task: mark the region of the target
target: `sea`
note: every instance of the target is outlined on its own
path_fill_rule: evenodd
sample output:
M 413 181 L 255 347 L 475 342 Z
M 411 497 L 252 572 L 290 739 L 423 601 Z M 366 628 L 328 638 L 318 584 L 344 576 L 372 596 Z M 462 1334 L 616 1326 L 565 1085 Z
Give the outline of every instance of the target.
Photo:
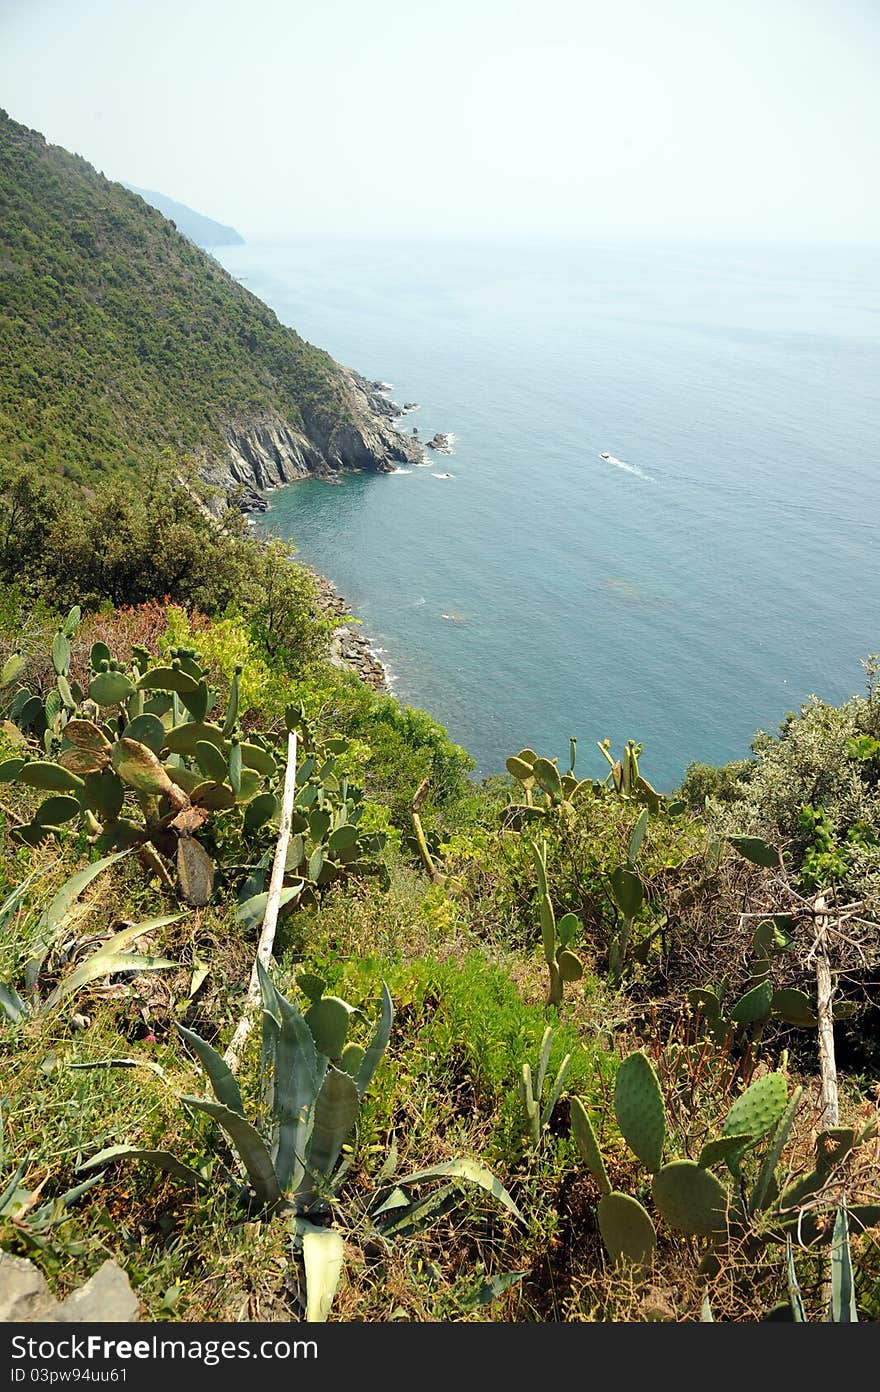
M 293 540 L 301 558 L 325 574 L 353 605 L 402 702 L 429 710 L 474 755 L 481 776 L 503 770 L 505 758 L 526 745 L 568 767 L 569 739 L 576 736 L 581 777 L 608 772 L 595 742 L 640 742 L 643 773 L 664 791 L 676 787 L 690 760 L 717 763 L 748 756 L 756 729 L 770 730 L 813 695 L 837 703 L 865 686 L 860 659 L 880 650 L 880 248 L 715 244 L 448 242 L 405 243 L 294 240 L 217 249 L 221 264 L 311 342 L 388 388 L 394 401 L 419 404 L 397 426 L 425 442 L 438 431 L 454 436 L 452 455 L 425 452 L 426 464 L 387 475 L 353 474 L 332 485 L 312 479 L 273 491 L 258 524 Z

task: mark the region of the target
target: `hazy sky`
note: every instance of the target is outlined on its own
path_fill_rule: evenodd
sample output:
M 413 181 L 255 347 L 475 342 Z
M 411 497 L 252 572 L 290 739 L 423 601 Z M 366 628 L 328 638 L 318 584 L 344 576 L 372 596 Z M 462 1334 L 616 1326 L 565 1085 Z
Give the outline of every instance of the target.
M 290 234 L 606 236 L 610 233 L 880 242 L 880 80 L 880 0 L 429 0 L 26 0 L 0 0 L 0 106 L 114 177 L 163 192 L 237 227 L 249 238 Z

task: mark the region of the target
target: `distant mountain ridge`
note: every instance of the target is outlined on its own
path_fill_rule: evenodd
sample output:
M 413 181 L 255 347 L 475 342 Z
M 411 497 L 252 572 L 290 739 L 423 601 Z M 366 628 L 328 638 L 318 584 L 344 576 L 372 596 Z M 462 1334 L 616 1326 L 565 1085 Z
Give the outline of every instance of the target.
M 176 225 L 177 229 L 197 245 L 204 248 L 244 244 L 244 239 L 235 228 L 221 223 L 161 193 L 125 183 L 122 185 L 138 195 Z
M 352 469 L 390 471 L 422 452 L 388 422 L 389 403 L 366 381 L 280 323 L 273 312 L 138 195 L 102 176 L 88 163 L 0 112 L 0 463 L 31 462 L 86 487 L 98 476 L 122 472 L 145 477 L 164 448 L 196 459 L 201 475 L 227 497 L 239 490 L 247 507 L 264 507 L 264 489 L 311 474 L 326 475 Z

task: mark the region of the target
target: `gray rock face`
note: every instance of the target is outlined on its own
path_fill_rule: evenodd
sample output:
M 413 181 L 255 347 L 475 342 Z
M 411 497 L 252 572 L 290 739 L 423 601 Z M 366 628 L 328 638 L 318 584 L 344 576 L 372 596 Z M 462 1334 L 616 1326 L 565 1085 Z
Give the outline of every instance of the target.
M 54 1299 L 41 1272 L 31 1261 L 0 1252 L 0 1322 L 132 1322 L 138 1319 L 139 1303 L 125 1273 L 114 1260 L 108 1259 L 86 1283 L 60 1303 Z
M 376 390 L 376 386 L 352 371 L 342 368 L 346 411 L 334 417 L 329 425 L 326 418 L 305 419 L 303 430 L 277 416 L 227 427 L 227 453 L 223 459 L 205 459 L 200 468 L 201 477 L 219 492 L 218 511 L 223 498 L 241 490 L 243 511 L 261 510 L 266 508 L 265 491 L 309 476 L 328 477 L 347 471 L 391 472 L 401 463 L 422 461 L 420 446 L 391 427 L 388 422 L 402 414 L 402 409 Z

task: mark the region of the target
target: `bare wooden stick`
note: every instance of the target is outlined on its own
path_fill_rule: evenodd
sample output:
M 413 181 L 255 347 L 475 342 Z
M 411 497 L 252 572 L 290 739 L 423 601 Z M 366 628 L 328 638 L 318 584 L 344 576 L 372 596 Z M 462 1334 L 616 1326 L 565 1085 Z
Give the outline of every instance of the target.
M 443 883 L 444 877 L 437 869 L 429 850 L 420 817 L 420 809 L 429 788 L 429 779 L 425 778 L 420 784 L 413 798 L 411 809 L 411 818 L 418 847 L 422 861 L 430 878 L 433 883 Z
M 296 786 L 297 740 L 295 730 L 288 734 L 287 761 L 279 832 L 270 880 L 262 928 L 243 1013 L 230 1044 L 224 1055 L 224 1060 L 232 1073 L 237 1072 L 244 1046 L 253 1026 L 255 1013 L 261 997 L 257 965 L 259 961 L 266 969 L 273 950 L 290 837 L 293 805 Z
M 833 1028 L 833 985 L 828 952 L 827 937 L 828 918 L 827 913 L 827 901 L 824 895 L 818 893 L 813 904 L 817 934 L 816 967 L 817 992 L 818 1041 L 821 1082 L 819 1123 L 822 1128 L 838 1126 L 839 1115 L 838 1085 Z

